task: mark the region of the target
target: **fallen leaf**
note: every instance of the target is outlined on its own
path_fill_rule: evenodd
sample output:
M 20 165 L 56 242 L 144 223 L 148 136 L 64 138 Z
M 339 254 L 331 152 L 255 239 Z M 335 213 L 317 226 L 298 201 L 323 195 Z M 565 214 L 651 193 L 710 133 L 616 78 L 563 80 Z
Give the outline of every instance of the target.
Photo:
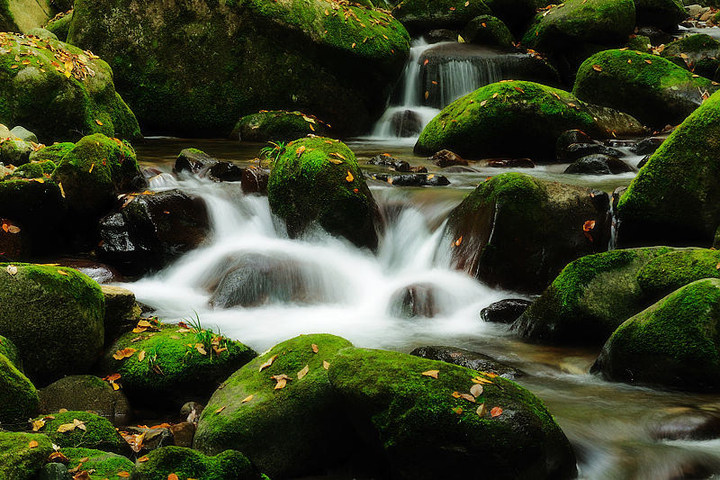
M 268 360 L 260 366 L 259 371 L 261 371 L 271 366 L 276 359 L 277 359 L 278 355 L 274 355 Z
M 474 384 L 470 389 L 470 393 L 476 398 L 483 394 L 484 389 L 482 385 L 478 384 Z
M 460 398 L 461 396 L 460 392 L 456 391 L 454 391 L 451 395 L 455 398 Z
M 76 426 L 74 423 L 66 423 L 68 424 L 64 424 L 60 425 L 57 429 L 57 432 L 61 433 L 65 433 L 70 432 L 75 430 Z
M 307 365 L 297 373 L 297 377 L 299 381 L 301 379 L 305 376 L 306 376 L 309 371 L 309 365 Z
M 311 346 L 313 353 L 317 353 L 316 354 L 319 352 L 319 348 L 318 345 L 314 344 L 311 345 Z
M 77 419 L 74 419 L 73 422 L 76 428 L 81 429 L 79 430 L 87 431 L 87 428 L 84 421 L 81 421 Z
M 145 358 L 146 354 L 147 353 L 143 350 L 138 353 L 138 358 L 137 356 L 138 361 L 142 362 Z
M 103 124 L 100 120 L 96 119 L 95 121 L 97 125 L 102 126 Z
M 221 413 L 226 407 L 227 406 L 223 406 L 219 408 L 214 412 L 217 414 Z
M 348 183 L 353 182 L 354 178 L 354 177 L 350 171 L 348 169 L 347 174 L 347 175 L 345 179 Z
M 331 364 L 328 362 L 327 361 L 323 361 L 323 367 L 325 370 L 329 370 Z
M 89 472 L 85 470 L 82 470 L 74 475 L 72 478 L 74 480 L 91 480 L 91 477 Z M 77 468 L 79 468 L 82 463 L 80 463 Z M 73 473 L 69 471 L 68 469 L 68 472 Z
M 424 95 L 425 100 L 427 100 L 429 97 L 429 91 L 426 91 Z
M 588 232 L 594 229 L 596 224 L 596 221 L 594 220 L 588 220 L 590 221 L 586 221 L 583 226 L 583 230 L 584 232 Z
M 524 94 L 525 93 L 523 89 L 519 87 L 514 87 L 514 89 L 520 93 Z
M 128 472 L 124 471 L 120 471 L 119 473 L 118 471 L 116 475 L 119 477 L 126 478 L 128 478 L 132 475 Z M 146 456 L 145 458 L 147 458 Z
M 48 458 L 47 461 L 53 463 L 65 463 L 65 464 L 69 463 L 69 460 L 65 455 L 58 451 L 54 451 L 56 452 L 51 453 Z
M 45 426 L 45 422 L 44 419 L 38 419 L 40 420 L 36 420 L 32 421 L 32 431 L 35 432 L 39 431 L 41 429 Z
M 437 379 L 438 378 L 439 370 L 429 370 L 421 373 L 423 374 L 421 375 L 431 377 L 435 379 Z
M 602 71 L 602 67 L 600 65 L 594 64 L 592 67 L 594 71 L 600 72 Z
M 6 269 L 6 270 L 8 274 L 13 275 L 17 274 L 18 270 L 16 266 L 12 265 L 9 265 Z
M 718 263 L 715 268 L 718 270 L 720 270 L 720 263 Z
M 179 480 L 178 475 L 177 475 L 174 473 L 170 473 L 167 478 L 167 480 Z
M 148 456 L 145 456 L 138 458 L 137 462 L 142 463 L 146 462 L 150 459 L 149 458 Z
M 275 390 L 282 389 L 286 386 L 287 382 L 287 380 L 285 379 L 281 379 L 277 381 L 277 383 L 274 388 Z
M 502 415 L 503 411 L 501 407 L 493 407 L 490 412 L 492 418 L 495 418 L 501 415 Z
M 38 441 L 34 440 L 33 440 L 29 442 L 28 447 L 31 449 L 38 447 L 39 445 Z
M 485 404 L 483 403 L 477 408 L 476 412 L 478 416 L 483 417 L 487 414 L 487 410 Z
M 454 246 L 457 247 L 461 245 L 463 241 L 463 236 L 461 236 L 454 242 Z
M 195 349 L 202 355 L 207 355 L 207 352 L 204 347 L 201 343 L 196 343 L 195 345 Z
M 475 403 L 476 401 L 474 396 L 470 394 L 462 393 L 461 392 L 460 397 L 472 403 Z
M 114 355 L 113 353 L 113 358 L 120 361 L 121 360 L 132 357 L 132 355 L 138 350 L 131 348 L 126 348 L 116 351 Z
M 250 394 L 252 395 L 249 395 L 242 400 L 241 403 L 242 404 L 250 402 L 254 397 L 254 395 Z
M 306 148 L 305 146 L 301 146 L 296 149 L 296 155 L 298 158 L 305 152 Z

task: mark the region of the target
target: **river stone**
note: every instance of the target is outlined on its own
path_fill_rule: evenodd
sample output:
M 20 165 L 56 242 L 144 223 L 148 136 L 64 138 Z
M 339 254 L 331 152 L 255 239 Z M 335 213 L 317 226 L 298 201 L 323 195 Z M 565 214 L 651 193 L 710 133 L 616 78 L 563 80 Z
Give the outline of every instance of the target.
M 310 135 L 328 136 L 330 130 L 326 123 L 311 115 L 296 111 L 273 110 L 275 111 L 263 111 L 242 117 L 235 126 L 230 136 L 231 139 L 249 142 L 287 142 Z
M 505 299 L 494 303 L 493 303 L 481 310 L 480 315 L 483 321 L 489 322 L 510 324 L 516 320 L 525 312 L 532 302 L 522 299 Z
M 389 314 L 397 318 L 412 318 L 417 317 L 432 318 L 441 312 L 436 299 L 437 293 L 433 284 L 427 283 L 419 283 L 406 286 L 399 289 L 391 295 L 389 302 Z
M 580 158 L 567 167 L 564 173 L 569 174 L 604 175 L 613 175 L 630 172 L 632 171 L 631 167 L 617 157 L 601 154 L 595 154 L 586 156 Z
M 481 184 L 450 213 L 444 235 L 452 245 L 451 264 L 456 268 L 464 271 L 493 286 L 530 293 L 542 291 L 568 263 L 582 256 L 605 250 L 609 237 L 608 194 L 583 188 L 537 179 L 526 174 L 513 172 L 495 176 Z
M 489 356 L 476 352 L 456 347 L 436 346 L 417 347 L 409 354 L 415 356 L 432 360 L 437 360 L 457 365 L 481 372 L 486 372 L 504 377 L 508 379 L 513 379 L 526 375 L 522 371 L 498 361 Z
M 193 449 L 174 446 L 168 446 L 154 450 L 147 455 L 147 460 L 136 465 L 132 478 L 136 480 L 156 480 L 170 478 L 174 473 L 182 478 L 196 478 L 206 480 L 269 480 L 266 476 L 261 474 L 245 455 L 237 451 L 227 450 L 211 458 Z
M 720 252 L 716 250 L 704 249 L 679 249 L 660 256 L 650 261 L 638 271 L 637 281 L 646 297 L 657 300 L 690 283 L 705 278 L 720 278 L 720 270 L 718 266 L 720 262 Z
M 122 390 L 114 390 L 108 383 L 97 377 L 89 375 L 77 375 L 64 377 L 39 391 L 40 401 L 39 411 L 45 414 L 53 414 L 63 409 L 75 411 L 90 411 L 108 420 L 115 425 L 127 425 L 131 416 L 130 406 Z
M 53 451 L 52 442 L 46 435 L 40 434 L 20 433 L 0 431 L 0 478 L 11 480 L 33 480 L 46 462 L 48 457 Z M 28 445 L 33 441 L 37 441 L 39 446 L 32 448 Z
M 135 466 L 133 462 L 126 457 L 116 454 L 90 448 L 63 448 L 62 452 L 69 460 L 68 466 L 71 470 L 77 468 L 79 472 L 84 471 L 92 472 L 90 479 L 96 478 L 100 479 L 117 480 L 121 480 L 128 477 L 121 472 L 129 473 L 133 473 Z M 59 480 L 67 480 L 65 479 L 56 479 Z
M 267 189 L 270 173 L 268 170 L 252 165 L 244 169 L 241 180 L 241 185 L 243 193 L 247 195 L 255 193 L 261 195 L 267 195 Z
M 239 2 L 197 2 L 193 0 L 179 0 L 169 9 L 164 0 L 128 0 L 118 9 L 114 0 L 76 0 L 68 39 L 70 43 L 93 51 L 112 64 L 119 91 L 133 107 L 145 129 L 185 136 L 228 136 L 239 117 L 269 108 L 296 110 L 315 115 L 330 123 L 334 130 L 347 134 L 364 133 L 381 113 L 408 56 L 410 38 L 404 27 L 387 12 L 353 3 L 330 4 L 322 0 L 277 2 L 254 0 Z
M 688 391 L 713 392 L 720 390 L 720 327 L 720 279 L 704 279 L 692 283 L 676 291 L 624 322 L 613 334 L 604 346 L 591 371 L 600 373 L 608 380 L 644 385 L 652 385 Z
M 496 46 L 506 48 L 512 48 L 514 41 L 512 34 L 505 24 L 496 17 L 489 15 L 482 15 L 472 19 L 465 27 L 461 34 L 465 42 L 484 45 Z
M 137 305 L 135 296 L 133 292 L 125 288 L 116 286 L 105 285 L 101 285 L 101 289 L 105 299 L 105 316 L 104 320 L 105 332 L 105 344 L 107 345 L 111 343 L 123 334 L 133 329 L 138 321 L 141 313 L 140 307 Z
M 484 477 L 496 479 L 527 478 L 574 478 L 576 471 L 574 454 L 567 439 L 539 399 L 510 380 L 458 366 L 396 352 L 353 348 L 341 351 L 330 365 L 328 374 L 333 388 L 366 443 L 387 459 L 392 478 L 405 479 L 471 478 L 477 475 L 479 464 Z M 452 393 L 468 395 L 476 377 L 489 380 L 478 397 L 471 402 Z M 475 412 L 482 403 L 488 411 L 482 416 Z M 503 413 L 494 417 L 489 412 L 500 407 Z
M 39 431 L 45 434 L 51 439 L 53 443 L 61 447 L 74 448 L 80 447 L 97 449 L 122 455 L 127 455 L 131 452 L 130 447 L 110 421 L 95 414 L 83 411 L 66 411 L 55 413 L 50 417 L 40 417 L 34 420 L 44 420 L 45 424 Z M 58 432 L 60 425 L 73 424 L 76 419 L 84 423 L 85 429 L 77 428 L 64 432 Z
M 18 125 L 11 129 L 11 134 L 15 137 L 26 142 L 31 143 L 39 143 L 37 136 L 32 132 L 22 126 Z
M 720 438 L 720 411 L 712 407 L 705 409 L 685 407 L 680 407 L 673 409 L 658 416 L 657 420 L 651 425 L 651 434 L 654 439 L 661 440 L 694 440 L 698 441 L 715 439 Z
M 558 160 L 571 162 L 590 155 L 604 155 L 609 156 L 620 157 L 624 154 L 615 148 L 609 147 L 599 143 L 590 141 L 589 143 L 574 143 L 570 144 L 565 147 L 558 148 L 556 143 L 556 151 Z

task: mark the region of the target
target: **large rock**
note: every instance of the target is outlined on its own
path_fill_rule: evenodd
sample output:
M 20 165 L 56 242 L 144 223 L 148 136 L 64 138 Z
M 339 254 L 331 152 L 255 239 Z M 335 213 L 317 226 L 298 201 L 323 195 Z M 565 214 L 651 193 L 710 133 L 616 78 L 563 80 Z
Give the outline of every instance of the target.
M 40 434 L 17 433 L 0 431 L 0 478 L 11 480 L 34 480 L 37 474 L 46 462 L 48 457 L 53 451 L 52 442 L 47 436 Z M 38 446 L 33 448 L 29 445 L 34 441 L 38 442 Z
M 570 444 L 542 403 L 528 391 L 511 381 L 495 375 L 441 362 L 396 352 L 359 349 L 345 349 L 338 354 L 329 368 L 330 383 L 338 394 L 349 417 L 369 446 L 385 457 L 391 471 L 391 478 L 406 479 L 475 478 L 480 467 L 483 477 L 497 479 L 530 478 L 575 478 L 575 460 Z M 475 396 L 470 388 L 483 383 L 482 388 L 475 387 Z
M 409 37 L 403 26 L 389 14 L 372 8 L 343 3 L 329 4 L 321 0 L 278 2 L 248 0 L 241 2 L 217 2 L 180 0 L 169 9 L 163 0 L 144 1 L 134 0 L 77 0 L 69 35 L 70 43 L 89 49 L 109 60 L 114 69 L 118 87 L 148 130 L 188 135 L 228 135 L 239 117 L 263 109 L 281 109 L 297 110 L 316 115 L 332 124 L 337 131 L 358 133 L 367 129 L 384 108 L 385 100 L 402 69 L 409 50 Z
M 379 211 L 374 199 L 364 179 L 353 153 L 344 143 L 326 138 L 318 137 L 297 140 L 288 144 L 275 162 L 271 171 L 268 186 L 268 196 L 272 212 L 284 220 L 291 237 L 299 236 L 312 224 L 316 222 L 329 233 L 345 237 L 357 246 L 373 249 L 377 248 L 380 223 Z
M 17 424 L 25 421 L 36 414 L 38 410 L 39 400 L 37 391 L 32 383 L 17 367 L 7 356 L 0 354 L 0 424 Z
M 679 39 L 665 46 L 661 54 L 662 57 L 666 58 L 698 75 L 714 80 L 720 79 L 720 75 L 718 75 L 718 67 L 720 67 L 720 41 L 706 34 L 694 34 Z
M 105 301 L 105 315 L 104 319 L 105 339 L 106 346 L 111 343 L 123 334 L 133 329 L 139 319 L 141 313 L 141 309 L 136 302 L 136 298 L 132 291 L 118 286 L 101 285 L 101 289 L 103 293 Z
M 258 113 L 244 116 L 238 122 L 230 135 L 230 139 L 252 142 L 282 141 L 286 142 L 310 135 L 326 136 L 330 131 L 327 125 L 316 117 L 307 115 L 301 112 L 275 111 L 262 111 Z
M 50 416 L 40 417 L 34 420 L 41 420 L 45 423 L 39 428 L 39 432 L 47 435 L 54 443 L 61 447 L 76 448 L 81 447 L 95 449 L 125 455 L 130 452 L 130 447 L 109 420 L 92 413 L 81 411 L 66 411 L 61 413 L 56 413 Z M 59 427 L 73 425 L 72 429 Z M 78 422 L 82 422 L 82 426 L 78 429 Z
M 352 346 L 348 341 L 331 335 L 317 334 L 300 336 L 277 345 L 230 376 L 214 394 L 203 411 L 194 440 L 194 447 L 207 455 L 215 455 L 227 449 L 242 451 L 262 471 L 272 478 L 291 478 L 310 474 L 330 467 L 348 456 L 352 436 L 329 382 L 324 362 L 332 364 L 339 349 Z M 277 388 L 280 381 L 287 382 L 283 388 Z M 280 380 L 282 375 L 287 375 L 288 380 Z
M 9 0 L 2 3 L 0 7 L 0 30 L 2 31 L 27 33 L 29 31 L 43 26 L 53 15 L 53 0 Z
M 707 249 L 679 249 L 660 256 L 652 260 L 640 269 L 637 275 L 637 281 L 646 297 L 657 300 L 690 283 L 705 278 L 720 278 L 720 251 Z
M 720 287 L 720 279 L 703 279 L 685 286 L 628 320 L 619 327 L 605 345 L 592 370 L 601 373 L 607 379 L 637 384 L 646 384 L 691 391 L 720 391 Z
M 643 127 L 633 118 L 612 110 L 587 104 L 565 91 L 526 81 L 508 81 L 485 86 L 455 101 L 442 110 L 423 130 L 415 147 L 415 153 L 430 154 L 443 149 L 449 149 L 467 158 L 482 158 L 507 156 L 530 157 L 537 161 L 553 161 L 556 143 L 562 133 L 571 129 L 579 129 L 595 138 L 637 135 L 644 133 Z
M 720 135 L 720 94 L 716 93 L 682 123 L 662 144 L 643 167 L 618 202 L 617 213 L 620 220 L 618 231 L 618 244 L 622 246 L 665 244 L 710 246 L 720 221 L 720 159 L 717 154 Z
M 107 419 L 116 425 L 126 425 L 130 418 L 131 413 L 129 404 L 122 390 L 114 390 L 109 383 L 90 375 L 77 375 L 64 377 L 39 391 L 40 403 L 39 412 L 46 414 L 54 414 L 62 409 L 74 411 L 89 411 L 97 414 Z
M 174 446 L 167 446 L 155 450 L 147 455 L 147 461 L 138 464 L 132 478 L 136 480 L 157 480 L 169 478 L 171 474 L 175 474 L 182 478 L 196 478 L 206 480 L 269 480 L 257 470 L 246 456 L 237 451 L 227 450 L 213 457 L 206 456 L 195 450 Z
M 609 239 L 610 222 L 608 216 L 609 200 L 607 194 L 579 187 L 540 180 L 523 173 L 505 173 L 492 178 L 479 186 L 457 207 L 449 215 L 445 236 L 452 245 L 452 265 L 491 285 L 507 289 L 530 292 L 541 292 L 568 263 L 582 256 L 605 250 Z
M 656 300 L 647 301 L 637 278 L 638 274 L 648 263 L 669 253 L 673 250 L 665 247 L 616 250 L 583 257 L 569 264 L 543 293 L 511 327 L 520 335 L 534 342 L 567 345 L 602 345 L 620 324 Z
M 77 139 L 84 134 L 99 133 L 129 139 L 141 138 L 137 120 L 129 108 L 115 90 L 112 71 L 106 63 L 95 56 L 71 45 L 54 40 L 3 33 L 0 38 L 3 48 L 0 52 L 1 63 L 0 78 L 0 122 L 10 125 L 22 125 L 36 133 L 42 141 L 47 142 Z
M 460 29 L 476 16 L 491 14 L 490 8 L 481 0 L 403 0 L 393 10 L 393 15 L 405 25 L 411 32 L 422 32 L 440 28 L 455 29 Z
M 511 380 L 525 374 L 513 367 L 500 362 L 484 354 L 456 347 L 436 346 L 417 347 L 409 353 L 412 355 L 433 360 L 437 360 L 468 368 L 470 369 L 502 376 Z
M 48 383 L 64 375 L 86 372 L 99 355 L 103 344 L 104 299 L 99 286 L 88 277 L 72 269 L 61 267 L 26 264 L 0 264 L 0 287 L 2 301 L 0 301 L 0 334 L 10 339 L 19 349 L 26 374 L 37 383 Z
M 628 50 L 606 50 L 592 56 L 583 62 L 578 71 L 573 92 L 581 100 L 613 108 L 627 113 L 651 126 L 661 128 L 668 124 L 678 124 L 703 103 L 705 92 L 714 92 L 718 87 L 713 85 L 709 79 L 694 77 L 692 73 L 661 57 Z
M 465 42 L 482 45 L 496 46 L 506 48 L 512 48 L 514 41 L 512 34 L 504 23 L 496 17 L 489 15 L 481 15 L 472 19 L 464 28 L 462 32 L 462 37 Z
M 90 479 L 94 478 L 112 480 L 119 480 L 129 477 L 125 474 L 133 473 L 135 464 L 126 457 L 116 454 L 90 448 L 63 448 L 62 452 L 69 460 L 68 466 L 71 470 L 77 468 L 78 475 L 83 471 L 92 472 Z
M 682 1 L 680 0 L 634 0 L 636 11 L 637 25 L 652 26 L 671 32 L 677 30 L 677 26 L 689 16 Z

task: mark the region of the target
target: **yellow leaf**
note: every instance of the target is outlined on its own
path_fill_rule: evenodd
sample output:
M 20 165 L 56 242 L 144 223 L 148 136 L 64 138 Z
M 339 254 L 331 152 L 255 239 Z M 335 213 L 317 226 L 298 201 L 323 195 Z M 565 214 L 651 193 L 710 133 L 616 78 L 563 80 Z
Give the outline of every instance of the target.
M 261 371 L 271 366 L 276 359 L 277 359 L 278 355 L 274 355 L 267 361 L 260 366 L 259 371 Z
M 346 181 L 350 183 L 351 182 L 353 182 L 354 178 L 354 177 L 350 171 L 348 170 L 347 172 Z
M 34 440 L 33 440 L 29 442 L 28 447 L 32 449 L 38 447 L 39 445 L 38 441 Z
M 297 377 L 299 381 L 301 379 L 305 376 L 306 376 L 309 371 L 309 365 L 307 365 L 297 373 Z
M 75 419 L 74 418 L 73 423 L 75 426 L 77 428 L 81 430 L 86 431 L 87 427 L 86 428 L 85 422 L 81 421 L 77 419 Z
M 124 360 L 124 359 L 132 357 L 132 355 L 138 350 L 131 348 L 126 348 L 116 351 L 114 355 L 113 353 L 113 358 L 117 360 Z
M 92 163 L 88 173 L 92 173 L 93 169 L 94 171 L 95 163 L 93 163 L 93 165 Z
M 426 376 L 436 379 L 438 378 L 439 370 L 429 370 L 421 373 L 423 374 L 421 375 Z
M 223 406 L 219 408 L 214 412 L 217 414 L 221 413 L 226 407 L 227 406 Z
M 70 432 L 75 430 L 76 426 L 75 423 L 66 423 L 68 424 L 63 424 L 58 427 L 57 432 L 62 433 Z
M 12 265 L 8 265 L 10 266 L 6 267 L 6 270 L 8 274 L 13 275 L 17 274 L 18 270 L 16 266 Z
M 481 418 L 485 416 L 487 412 L 487 410 L 484 403 L 478 407 L 476 411 L 477 415 L 481 417 Z
M 147 353 L 143 350 L 138 353 L 138 361 L 142 362 L 145 358 L 146 354 Z
M 287 380 L 283 378 L 283 379 L 278 380 L 278 381 L 274 388 L 275 390 L 282 389 L 286 386 L 287 382 Z
M 45 426 L 45 421 L 42 419 L 38 420 L 36 420 L 32 421 L 32 431 L 35 432 L 39 431 L 41 429 Z
M 328 362 L 327 361 L 323 361 L 323 367 L 325 370 L 329 370 L 331 364 Z
M 313 353 L 318 353 L 319 349 L 318 345 L 314 344 L 311 345 L 311 346 Z M 719 269 L 720 267 L 720 266 L 718 267 Z
M 252 394 L 244 398 L 241 402 L 242 404 L 250 402 L 254 397 Z
M 100 120 L 96 119 L 95 121 L 97 125 L 102 126 L 103 126 L 103 124 Z
M 306 148 L 305 146 L 301 146 L 296 149 L 296 155 L 298 158 L 305 152 Z
M 195 349 L 202 355 L 207 355 L 207 352 L 204 347 L 201 343 L 196 343 L 195 345 Z

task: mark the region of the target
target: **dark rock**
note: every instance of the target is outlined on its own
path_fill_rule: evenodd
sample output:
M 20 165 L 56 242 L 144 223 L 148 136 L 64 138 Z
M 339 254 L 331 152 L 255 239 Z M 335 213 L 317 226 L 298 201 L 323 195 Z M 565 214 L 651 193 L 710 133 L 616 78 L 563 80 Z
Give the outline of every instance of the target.
M 59 258 L 54 260 L 50 263 L 56 263 L 63 266 L 73 268 L 83 273 L 92 279 L 101 284 L 115 283 L 124 282 L 125 280 L 121 273 L 111 266 L 89 258 Z
M 535 168 L 535 163 L 531 159 L 527 158 L 514 158 L 512 159 L 492 159 L 488 160 L 488 167 L 497 168 Z
M 450 182 L 444 175 L 430 174 L 419 174 L 392 175 L 380 174 L 373 175 L 375 179 L 389 183 L 396 186 L 445 186 L 450 184 Z
M 47 463 L 41 468 L 37 478 L 37 480 L 72 480 L 72 475 L 68 471 L 68 467 L 61 463 Z
M 204 409 L 203 405 L 199 403 L 194 401 L 190 401 L 182 405 L 180 412 L 181 417 L 185 419 L 185 421 L 195 424 L 198 422 L 200 415 Z
M 635 35 L 648 37 L 653 45 L 657 45 L 666 44 L 672 43 L 674 39 L 673 35 L 664 31 L 657 27 L 653 26 L 637 26 Z
M 481 310 L 480 315 L 483 321 L 498 323 L 504 323 L 508 324 L 513 322 L 519 318 L 531 304 L 532 302 L 522 299 L 506 299 L 496 302 L 495 302 Z
M 381 154 L 373 157 L 367 163 L 372 165 L 387 166 L 392 168 L 396 171 L 401 172 L 411 172 L 411 167 L 409 163 L 403 160 L 399 160 L 387 154 Z
M 231 182 L 240 181 L 242 180 L 244 169 L 230 162 L 220 161 L 208 168 L 206 174 L 209 178 L 215 181 Z
M 478 170 L 472 167 L 466 166 L 450 166 L 452 167 L 447 167 L 443 169 L 444 174 L 445 173 L 469 173 L 471 172 L 476 173 L 479 171 Z
M 664 138 L 650 137 L 642 140 L 630 148 L 631 151 L 637 155 L 648 155 L 654 153 L 663 142 Z
M 557 152 L 558 160 L 563 161 L 574 161 L 585 156 L 598 154 L 617 157 L 622 157 L 623 153 L 619 150 L 596 143 L 574 143 Z
M 425 40 L 430 44 L 451 41 L 457 41 L 458 32 L 454 30 L 444 29 L 434 29 L 427 32 L 424 36 Z
M 105 299 L 105 315 L 104 319 L 105 335 L 105 345 L 109 345 L 123 334 L 133 329 L 139 320 L 141 311 L 140 307 L 136 303 L 135 295 L 129 290 L 121 287 L 105 285 L 100 285 Z
M 46 414 L 55 413 L 62 409 L 74 411 L 90 411 L 107 419 L 116 426 L 127 425 L 132 415 L 129 403 L 122 390 L 114 390 L 110 384 L 97 377 L 89 375 L 78 375 L 65 377 L 39 390 L 40 402 L 40 412 Z
M 567 167 L 564 173 L 569 174 L 607 175 L 612 175 L 633 171 L 626 163 L 616 157 L 602 154 L 592 154 L 580 158 Z
M 511 32 L 503 22 L 494 16 L 488 15 L 481 15 L 473 19 L 467 24 L 462 32 L 462 37 L 467 43 L 499 47 L 509 49 L 513 48 L 514 39 Z
M 169 427 L 159 427 L 149 428 L 138 426 L 128 426 L 122 430 L 134 435 L 141 435 L 143 436 L 141 453 L 146 453 L 166 446 L 170 446 L 174 445 L 174 436 Z
M 464 159 L 455 153 L 448 150 L 440 150 L 428 159 L 441 168 L 452 166 L 468 166 L 468 161 Z
M 636 167 L 638 169 L 640 169 L 646 165 L 649 160 L 651 156 L 652 155 L 645 155 L 638 163 Z
M 409 318 L 420 317 L 431 318 L 440 312 L 436 300 L 436 296 L 435 287 L 431 284 L 425 284 L 421 283 L 409 285 L 398 290 L 392 295 L 389 304 L 389 313 L 395 317 L 402 318 Z
M 657 440 L 708 440 L 720 438 L 720 411 L 713 409 L 679 408 L 663 415 L 651 427 L 651 437 Z
M 268 170 L 254 166 L 250 166 L 244 169 L 241 180 L 241 186 L 244 194 L 248 194 L 257 193 L 261 195 L 267 195 L 267 186 L 270 173 Z
M 589 144 L 594 143 L 594 140 L 584 132 L 578 129 L 572 129 L 564 132 L 559 136 L 556 142 L 556 154 L 559 158 L 562 154 L 561 152 L 565 152 L 570 145 L 575 144 Z
M 418 113 L 412 110 L 404 110 L 406 111 L 396 112 L 391 118 L 392 132 L 398 137 L 413 137 L 419 135 L 423 128 L 422 118 Z
M 494 373 L 505 378 L 514 379 L 525 375 L 525 373 L 511 366 L 502 363 L 486 355 L 457 347 L 437 346 L 425 346 L 414 349 L 410 354 L 419 357 L 434 360 L 438 360 L 479 371 Z
M 179 173 L 185 171 L 196 175 L 205 169 L 218 162 L 218 160 L 202 151 L 195 148 L 189 148 L 181 151 L 176 160 L 173 170 L 174 173 Z
M 173 424 L 170 428 L 173 438 L 174 445 L 181 447 L 191 448 L 197 424 L 189 422 L 180 422 L 182 423 Z

